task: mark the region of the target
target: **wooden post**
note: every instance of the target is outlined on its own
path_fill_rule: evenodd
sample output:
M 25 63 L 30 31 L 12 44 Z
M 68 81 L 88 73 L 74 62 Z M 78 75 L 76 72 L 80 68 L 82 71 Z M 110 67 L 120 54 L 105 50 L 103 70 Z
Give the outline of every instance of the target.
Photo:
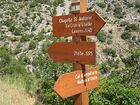
M 81 93 L 79 94 L 74 96 L 73 99 L 74 105 L 89 105 L 89 101 L 88 92 L 83 92 L 85 93 Z M 75 9 L 77 9 L 77 8 L 79 4 L 79 8 L 80 10 L 75 10 L 75 12 L 73 9 L 71 13 L 82 13 L 87 12 L 87 0 L 80 0 L 80 3 L 76 2 L 79 0 L 71 0 L 73 4 L 70 6 L 75 6 Z M 87 41 L 86 40 L 86 36 L 82 36 L 80 37 L 75 36 L 72 38 L 73 42 Z M 80 70 L 85 69 L 85 65 L 83 65 L 83 66 L 77 63 L 74 63 L 73 66 L 73 70 L 78 70 L 82 69 Z

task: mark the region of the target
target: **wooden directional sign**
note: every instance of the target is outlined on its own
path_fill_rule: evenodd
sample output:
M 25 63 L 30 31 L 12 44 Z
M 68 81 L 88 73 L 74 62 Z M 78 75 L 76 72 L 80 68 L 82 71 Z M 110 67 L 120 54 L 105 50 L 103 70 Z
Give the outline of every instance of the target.
M 70 15 L 60 16 L 54 16 L 52 20 L 53 24 L 53 35 L 57 37 L 64 36 L 73 36 L 77 35 L 82 36 L 92 35 L 96 35 L 104 25 L 105 23 L 104 19 L 97 13 L 95 12 L 89 12 L 85 13 L 75 14 Z
M 51 47 L 48 49 L 48 53 L 51 58 L 56 62 L 72 63 L 88 64 L 96 64 L 96 55 L 95 50 L 96 52 L 96 46 L 95 42 L 81 42 L 77 43 L 71 42 L 55 42 L 57 43 L 53 43 Z
M 54 86 L 54 90 L 58 93 L 59 97 L 60 95 L 63 99 L 77 94 L 90 90 L 91 89 L 97 88 L 96 87 L 99 85 L 98 68 L 96 67 L 89 70 L 86 70 L 84 74 L 83 75 L 82 70 L 78 70 L 70 73 L 68 73 L 61 75 L 57 81 Z

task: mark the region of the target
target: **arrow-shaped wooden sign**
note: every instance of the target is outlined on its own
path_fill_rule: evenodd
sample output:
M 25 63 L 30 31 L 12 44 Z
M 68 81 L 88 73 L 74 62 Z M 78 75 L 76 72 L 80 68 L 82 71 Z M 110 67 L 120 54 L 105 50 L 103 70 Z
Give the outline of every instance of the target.
M 55 42 L 55 44 L 54 42 L 48 50 L 48 53 L 51 58 L 56 62 L 71 63 L 89 64 L 96 64 L 96 46 L 95 42 L 81 42 L 77 43 L 71 42 Z
M 57 37 L 64 36 L 73 36 L 77 35 L 82 36 L 92 35 L 96 35 L 105 24 L 106 23 L 102 17 L 96 12 L 88 12 L 86 13 L 82 13 L 74 15 L 75 14 L 70 15 L 60 16 L 54 16 L 52 20 L 53 24 L 53 35 Z
M 98 69 L 99 68 L 95 67 L 94 68 L 86 70 L 84 74 L 83 75 L 82 70 L 78 70 L 70 73 L 62 74 L 57 81 L 54 86 L 54 90 L 56 91 L 58 95 L 64 99 L 65 98 L 78 94 L 89 90 L 92 89 L 96 88 L 99 84 Z

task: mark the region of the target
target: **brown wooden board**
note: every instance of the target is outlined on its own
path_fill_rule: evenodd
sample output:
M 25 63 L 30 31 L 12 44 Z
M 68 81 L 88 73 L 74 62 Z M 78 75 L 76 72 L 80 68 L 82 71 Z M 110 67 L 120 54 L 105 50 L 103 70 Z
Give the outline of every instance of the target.
M 99 84 L 99 75 L 98 77 L 99 72 L 97 67 L 93 67 L 95 68 L 87 69 L 86 69 L 84 74 L 83 75 L 82 70 L 78 70 L 70 73 L 62 74 L 56 82 L 54 86 L 54 89 L 60 97 L 64 98 L 63 99 L 77 94 L 90 90 L 96 88 Z
M 62 36 L 73 36 L 77 35 L 82 36 L 92 35 L 96 35 L 101 29 L 105 24 L 105 22 L 103 18 L 96 12 L 89 12 L 85 13 L 75 14 L 70 15 L 60 16 L 54 16 L 52 20 L 53 24 L 53 36 L 59 37 Z
M 81 42 L 77 43 L 71 42 L 55 42 L 55 44 L 54 42 L 48 50 L 48 53 L 51 58 L 56 62 L 71 63 L 87 64 L 96 64 L 96 46 L 95 42 Z

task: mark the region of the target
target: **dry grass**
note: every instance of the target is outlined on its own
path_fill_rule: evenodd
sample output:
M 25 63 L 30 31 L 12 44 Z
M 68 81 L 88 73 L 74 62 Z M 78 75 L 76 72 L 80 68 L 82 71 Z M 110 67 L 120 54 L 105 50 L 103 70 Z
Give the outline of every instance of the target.
M 19 87 L 14 85 L 10 85 L 0 80 L 0 105 L 33 105 L 35 101 L 35 98 L 34 97 L 30 97 L 25 91 L 25 89 L 20 87 L 19 89 Z

